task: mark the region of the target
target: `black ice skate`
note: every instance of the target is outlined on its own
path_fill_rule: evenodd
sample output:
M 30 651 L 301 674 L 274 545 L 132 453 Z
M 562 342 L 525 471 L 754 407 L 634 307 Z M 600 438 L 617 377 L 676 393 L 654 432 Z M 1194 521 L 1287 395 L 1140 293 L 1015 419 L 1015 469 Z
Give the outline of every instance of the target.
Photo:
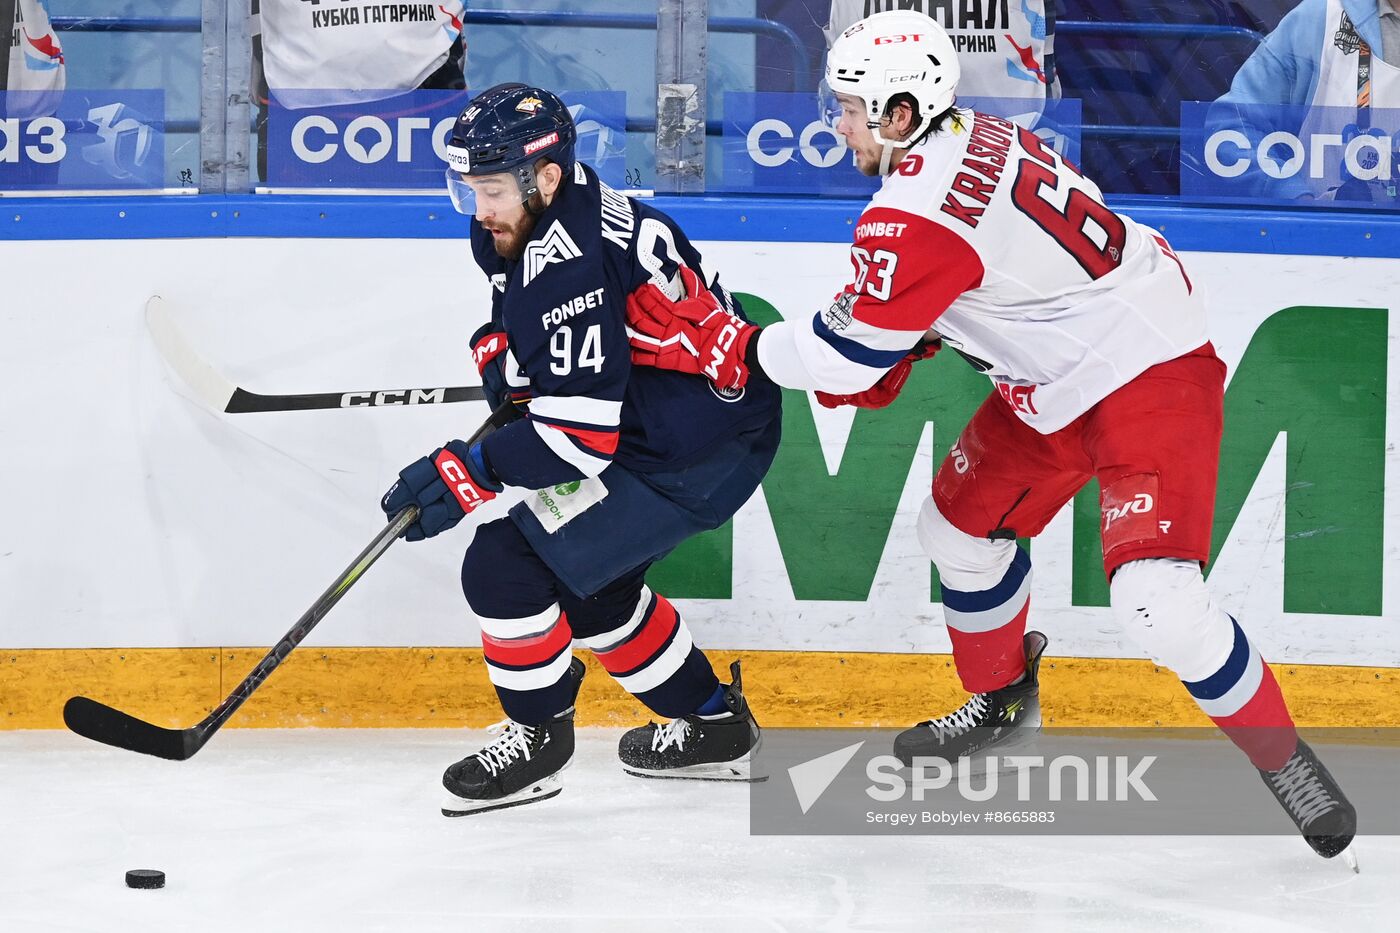
M 653 723 L 627 731 L 620 739 L 618 753 L 625 772 L 641 777 L 706 780 L 751 781 L 764 780 L 751 774 L 751 754 L 760 744 L 760 730 L 743 695 L 740 665 L 736 660 L 731 666 L 732 683 L 724 688 L 724 700 L 729 712 L 715 717 L 705 717 L 693 714 L 662 724 Z
M 1034 741 L 1042 726 L 1038 691 L 1038 664 L 1048 641 L 1040 632 L 1027 632 L 1023 642 L 1026 659 L 1026 676 L 1019 682 L 990 693 L 974 695 L 957 711 L 937 719 L 924 721 L 898 735 L 894 743 L 894 754 L 908 768 L 915 757 L 938 757 L 950 762 L 958 758 L 991 749 L 999 754 L 1023 748 Z
M 1259 770 L 1261 777 L 1293 821 L 1311 848 L 1325 858 L 1332 858 L 1345 850 L 1353 839 L 1356 829 L 1356 812 L 1335 780 L 1306 743 L 1299 739 L 1294 753 L 1281 769 L 1274 771 Z
M 444 774 L 443 783 L 452 796 L 442 808 L 443 816 L 456 817 L 539 802 L 557 796 L 562 790 L 560 772 L 569 764 L 575 748 L 574 727 L 574 707 L 571 699 L 570 707 L 541 725 L 527 726 L 508 719 L 487 730 L 500 737 L 486 747 L 449 767 Z M 574 681 L 574 699 L 585 672 L 584 664 L 574 657 L 567 672 Z

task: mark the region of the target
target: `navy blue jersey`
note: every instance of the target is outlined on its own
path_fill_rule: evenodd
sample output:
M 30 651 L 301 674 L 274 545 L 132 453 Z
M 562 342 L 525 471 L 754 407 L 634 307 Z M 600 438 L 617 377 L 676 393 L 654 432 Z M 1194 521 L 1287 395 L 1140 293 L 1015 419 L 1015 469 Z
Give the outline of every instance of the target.
M 548 208 L 541 214 L 519 261 L 508 261 L 496 254 L 491 235 L 473 218 L 470 238 L 476 260 L 493 285 L 492 323 L 508 335 L 507 380 L 532 396 L 527 417 L 492 434 L 481 444 L 485 461 L 504 484 L 535 489 L 596 475 L 614 461 L 638 472 L 672 471 L 703 459 L 716 443 L 776 418 L 781 390 L 762 379 L 731 395 L 722 395 L 706 378 L 632 365 L 625 319 L 626 296 L 648 281 L 670 290 L 682 263 L 703 275 L 700 255 L 669 216 L 609 188 L 587 167 L 577 163 Z M 743 312 L 716 281 L 711 290 L 735 313 Z

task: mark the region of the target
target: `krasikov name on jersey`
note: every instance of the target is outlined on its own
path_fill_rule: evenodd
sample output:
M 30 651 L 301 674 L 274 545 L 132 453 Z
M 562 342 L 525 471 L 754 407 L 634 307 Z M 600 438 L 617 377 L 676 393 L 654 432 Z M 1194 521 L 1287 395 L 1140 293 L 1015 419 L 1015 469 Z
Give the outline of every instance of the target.
M 954 178 L 941 210 L 974 228 L 978 225 L 1005 168 L 1015 126 L 1008 121 L 978 112 L 975 116 L 971 138 L 961 165 L 963 169 Z M 968 198 L 984 206 L 980 207 L 967 203 Z

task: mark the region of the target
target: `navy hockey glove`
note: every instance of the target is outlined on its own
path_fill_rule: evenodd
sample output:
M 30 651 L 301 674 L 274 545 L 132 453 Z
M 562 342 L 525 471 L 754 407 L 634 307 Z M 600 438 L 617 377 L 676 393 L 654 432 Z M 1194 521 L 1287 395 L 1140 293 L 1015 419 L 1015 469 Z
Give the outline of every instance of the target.
M 427 457 L 421 458 L 400 472 L 400 480 L 382 497 L 381 506 L 387 516 L 392 518 L 409 505 L 416 504 L 421 511 L 418 520 L 407 527 L 401 536 L 412 542 L 432 537 L 455 526 L 468 513 L 494 498 L 504 487 L 486 476 L 487 472 L 463 440 L 453 440 Z
M 471 338 L 473 360 L 480 375 L 487 400 L 494 410 L 508 398 L 518 405 L 528 402 L 531 393 L 528 388 L 512 387 L 507 380 L 505 368 L 509 348 L 507 334 L 493 322 L 488 322 L 476 331 Z

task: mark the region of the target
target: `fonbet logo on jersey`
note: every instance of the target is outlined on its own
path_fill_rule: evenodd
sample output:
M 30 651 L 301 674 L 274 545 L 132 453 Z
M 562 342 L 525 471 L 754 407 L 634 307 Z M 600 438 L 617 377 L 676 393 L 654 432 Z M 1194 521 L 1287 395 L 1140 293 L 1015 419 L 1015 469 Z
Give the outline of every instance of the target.
M 581 252 L 567 233 L 560 220 L 555 220 L 540 239 L 533 241 L 527 245 L 523 257 L 524 267 L 522 283 L 525 287 L 549 265 L 581 257 Z

